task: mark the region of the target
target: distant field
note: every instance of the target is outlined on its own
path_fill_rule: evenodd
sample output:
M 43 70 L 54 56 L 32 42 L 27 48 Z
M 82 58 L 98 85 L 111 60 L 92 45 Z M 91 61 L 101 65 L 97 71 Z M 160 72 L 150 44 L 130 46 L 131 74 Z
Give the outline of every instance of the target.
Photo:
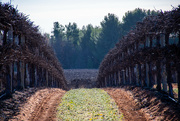
M 78 79 L 92 79 L 90 80 L 95 81 L 97 77 L 98 73 L 98 69 L 64 69 L 64 73 L 65 77 L 69 84 L 71 80 Z

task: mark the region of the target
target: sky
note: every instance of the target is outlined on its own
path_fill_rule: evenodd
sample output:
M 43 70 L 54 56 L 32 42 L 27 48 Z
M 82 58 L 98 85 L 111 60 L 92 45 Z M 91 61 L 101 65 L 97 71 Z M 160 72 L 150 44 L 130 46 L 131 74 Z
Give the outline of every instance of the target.
M 108 13 L 112 13 L 116 15 L 119 19 L 122 22 L 122 18 L 125 14 L 125 12 L 134 10 L 136 8 L 148 9 L 153 10 L 158 10 L 167 11 L 172 10 L 173 7 L 177 7 L 180 2 L 180 0 L 11 0 L 11 4 L 15 7 L 21 12 L 27 15 L 28 15 L 32 22 L 33 21 L 36 26 L 39 26 L 40 30 L 40 32 L 45 33 L 51 33 L 51 32 L 53 28 L 53 23 L 57 21 L 64 26 L 68 24 L 69 22 L 73 23 L 73 22 L 77 23 L 77 24 L 80 29 L 84 25 L 92 24 L 94 26 L 100 26 L 100 22 L 102 22 L 104 18 L 104 16 L 108 15 Z M 0 2 L 5 3 L 10 2 L 10 0 L 0 0 Z

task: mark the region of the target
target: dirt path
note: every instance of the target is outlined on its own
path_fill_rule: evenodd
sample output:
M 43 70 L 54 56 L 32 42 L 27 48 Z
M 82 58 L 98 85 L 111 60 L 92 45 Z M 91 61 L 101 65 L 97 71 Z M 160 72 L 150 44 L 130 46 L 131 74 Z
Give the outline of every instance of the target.
M 156 91 L 149 91 L 145 89 L 141 89 L 140 87 L 130 87 L 126 86 L 128 87 L 116 88 L 104 88 L 104 90 L 108 92 L 109 95 L 114 99 L 118 106 L 120 112 L 122 112 L 125 120 L 128 121 L 147 121 L 170 120 L 175 121 L 180 120 L 180 105 L 177 104 L 162 94 Z M 62 97 L 66 92 L 66 91 L 56 88 L 49 88 L 41 89 L 32 88 L 22 91 L 17 91 L 13 94 L 13 98 L 8 99 L 1 101 L 0 102 L 0 121 L 2 120 L 7 121 L 7 120 L 12 121 L 22 121 L 20 120 L 29 121 L 55 121 L 56 119 L 56 110 L 57 106 L 60 102 Z
M 19 115 L 13 117 L 12 121 L 22 120 L 39 121 L 52 121 L 56 120 L 56 108 L 59 103 L 60 103 L 61 99 L 61 98 L 65 93 L 66 91 L 59 89 L 44 89 L 37 92 L 32 96 L 30 97 L 23 107 L 21 107 Z
M 133 97 L 130 92 L 126 91 L 122 89 L 110 88 L 105 88 L 104 90 L 108 92 L 108 93 L 116 102 L 120 111 L 121 112 L 122 112 L 125 119 L 125 120 L 130 121 L 145 121 L 147 120 L 144 114 L 141 110 L 138 110 L 138 108 L 133 98 Z
M 180 106 L 165 95 L 155 90 L 153 91 L 154 90 L 143 89 L 139 87 L 123 86 L 125 87 L 117 88 L 104 88 L 105 92 L 106 90 L 110 96 L 114 99 L 118 106 L 121 113 L 122 112 L 123 113 L 125 120 L 130 121 L 147 121 L 145 120 L 152 121 L 180 121 Z

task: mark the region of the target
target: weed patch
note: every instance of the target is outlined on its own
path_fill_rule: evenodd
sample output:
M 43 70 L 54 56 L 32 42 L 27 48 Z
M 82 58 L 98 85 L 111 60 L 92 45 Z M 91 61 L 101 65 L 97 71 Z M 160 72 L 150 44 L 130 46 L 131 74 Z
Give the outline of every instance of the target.
M 61 104 L 59 105 L 57 114 L 58 120 L 62 120 L 71 121 L 73 120 L 78 121 L 84 121 L 95 120 L 99 121 L 103 120 L 114 121 L 118 121 L 122 119 L 123 117 L 123 115 L 119 113 L 118 108 L 116 104 L 113 99 L 111 99 L 109 95 L 104 90 L 98 89 L 75 89 L 69 91 L 63 96 Z

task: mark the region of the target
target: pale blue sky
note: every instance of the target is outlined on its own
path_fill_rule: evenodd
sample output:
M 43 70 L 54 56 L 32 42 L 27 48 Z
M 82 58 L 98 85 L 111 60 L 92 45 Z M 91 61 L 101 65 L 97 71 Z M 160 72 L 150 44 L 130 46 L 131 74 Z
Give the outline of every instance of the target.
M 118 16 L 120 21 L 121 21 L 123 15 L 129 10 L 133 10 L 138 7 L 141 8 L 155 10 L 153 9 L 166 11 L 172 9 L 171 5 L 175 7 L 177 7 L 179 3 L 180 5 L 180 0 L 11 0 L 13 5 L 18 8 L 19 11 L 24 13 L 29 16 L 29 17 L 35 24 L 40 26 L 40 31 L 44 33 L 45 32 L 50 33 L 52 30 L 53 26 L 53 22 L 58 21 L 61 25 L 66 25 L 70 22 L 76 22 L 79 28 L 80 28 L 84 25 L 92 24 L 94 26 L 100 26 L 100 23 L 108 13 L 113 13 Z M 0 0 L 2 2 L 10 2 L 10 0 Z

